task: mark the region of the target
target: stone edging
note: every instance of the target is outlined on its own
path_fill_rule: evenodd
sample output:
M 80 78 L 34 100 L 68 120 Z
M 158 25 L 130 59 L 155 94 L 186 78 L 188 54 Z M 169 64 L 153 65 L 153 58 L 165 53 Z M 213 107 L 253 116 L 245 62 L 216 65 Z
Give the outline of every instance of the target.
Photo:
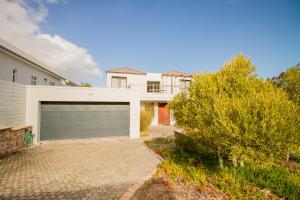
M 120 200 L 130 200 L 130 199 L 139 188 L 148 180 L 150 180 L 156 171 L 156 168 L 154 171 L 141 180 L 136 183 L 132 186 L 121 196 Z
M 148 180 L 150 180 L 157 170 L 156 168 L 155 170 L 148 175 L 143 179 L 139 181 L 132 186 L 121 196 L 120 200 L 129 200 L 140 187 Z M 146 149 L 152 153 L 161 161 L 164 159 L 159 155 L 150 150 L 144 142 L 145 141 L 140 141 L 146 148 Z

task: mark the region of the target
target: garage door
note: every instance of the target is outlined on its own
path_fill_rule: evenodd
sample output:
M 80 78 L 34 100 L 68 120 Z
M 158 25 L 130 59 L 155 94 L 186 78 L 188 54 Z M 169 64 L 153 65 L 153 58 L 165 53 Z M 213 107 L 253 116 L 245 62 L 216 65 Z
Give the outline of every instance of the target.
M 100 137 L 129 136 L 129 103 L 94 103 L 54 102 L 42 102 L 41 107 L 41 121 L 40 140 L 63 139 L 81 138 Z

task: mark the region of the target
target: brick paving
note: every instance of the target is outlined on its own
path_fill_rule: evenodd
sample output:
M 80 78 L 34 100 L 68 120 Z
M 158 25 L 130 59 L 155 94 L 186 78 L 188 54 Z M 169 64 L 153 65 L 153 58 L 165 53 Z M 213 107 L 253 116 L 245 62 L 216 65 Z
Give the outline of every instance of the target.
M 174 128 L 173 126 L 159 125 L 157 126 L 151 126 L 149 129 L 150 135 L 148 136 L 153 137 L 158 137 L 173 136 L 174 134 Z
M 84 140 L 70 140 L 47 142 L 20 153 L 9 156 L 0 160 L 0 199 L 85 199 L 119 199 L 125 191 L 137 182 L 141 180 L 155 170 L 156 166 L 160 160 L 138 140 L 120 139 L 86 139 Z

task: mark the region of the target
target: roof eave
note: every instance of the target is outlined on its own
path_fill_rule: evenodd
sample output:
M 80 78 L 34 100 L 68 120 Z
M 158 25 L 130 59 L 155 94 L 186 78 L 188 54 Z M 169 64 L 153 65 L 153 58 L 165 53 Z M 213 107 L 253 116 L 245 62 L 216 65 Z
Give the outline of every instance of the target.
M 131 74 L 142 75 L 146 75 L 146 73 L 142 72 L 141 73 L 127 72 L 116 72 L 107 70 L 106 73 L 113 73 L 126 74 Z
M 0 44 L 0 50 L 1 50 L 8 53 L 13 56 L 19 59 L 23 60 L 28 63 L 32 65 L 34 67 L 54 76 L 59 79 L 61 79 L 67 81 L 72 84 L 76 86 L 78 86 L 79 85 L 69 80 L 50 70 L 44 67 L 40 64 L 37 62 L 31 60 L 21 55 L 6 47 Z

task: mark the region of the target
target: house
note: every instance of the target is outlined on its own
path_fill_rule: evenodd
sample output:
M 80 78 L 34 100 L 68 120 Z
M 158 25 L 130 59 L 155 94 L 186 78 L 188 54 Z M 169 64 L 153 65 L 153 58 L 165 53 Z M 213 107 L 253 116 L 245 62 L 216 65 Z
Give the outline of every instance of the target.
M 107 85 L 108 88 L 119 88 L 132 89 L 138 91 L 140 94 L 140 99 L 141 109 L 144 109 L 145 103 L 153 105 L 154 112 L 154 116 L 152 121 L 152 125 L 174 125 L 174 119 L 172 113 L 168 107 L 167 104 L 176 94 L 189 88 L 192 74 L 175 71 L 171 71 L 163 73 L 146 73 L 133 68 L 127 67 L 121 67 L 112 69 L 106 71 Z
M 0 79 L 16 83 L 27 85 L 32 85 L 65 86 L 76 86 L 76 84 L 68 80 L 51 69 L 42 64 L 34 58 L 27 54 L 23 51 L 10 44 L 4 40 L 0 39 Z
M 186 90 L 189 86 L 191 78 L 190 74 L 174 71 L 162 73 L 146 73 L 132 68 L 124 67 L 113 69 L 107 71 L 107 87 L 102 88 L 68 87 L 77 85 L 49 69 L 27 54 L 4 41 L 0 39 L 0 126 L 11 126 L 30 125 L 35 136 L 33 141 L 36 143 L 46 140 L 85 138 L 120 137 L 138 138 L 140 131 L 140 110 L 145 108 L 145 104 L 153 105 L 154 115 L 151 125 L 171 125 L 175 123 L 167 104 L 178 92 Z

